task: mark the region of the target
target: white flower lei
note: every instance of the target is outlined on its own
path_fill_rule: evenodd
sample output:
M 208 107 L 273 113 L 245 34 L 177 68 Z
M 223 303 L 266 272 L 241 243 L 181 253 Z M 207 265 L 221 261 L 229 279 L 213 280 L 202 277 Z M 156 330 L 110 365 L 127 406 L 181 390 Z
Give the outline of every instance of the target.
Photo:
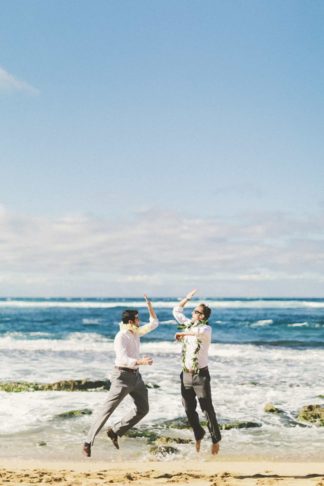
M 134 333 L 135 334 L 139 334 L 139 327 L 134 324 L 126 324 L 122 322 L 120 322 L 120 331 L 130 331 Z
M 198 372 L 199 368 L 199 366 L 198 357 L 201 346 L 202 340 L 197 337 L 196 336 L 197 345 L 194 351 L 192 361 L 192 369 L 194 372 Z M 182 346 L 182 367 L 183 371 L 188 372 L 189 372 L 189 370 L 186 366 L 186 357 L 187 347 L 187 343 L 184 339 Z M 197 322 L 189 323 L 189 325 L 181 327 L 184 329 L 188 330 L 193 327 L 197 327 L 205 325 L 209 325 L 207 321 L 201 321 Z

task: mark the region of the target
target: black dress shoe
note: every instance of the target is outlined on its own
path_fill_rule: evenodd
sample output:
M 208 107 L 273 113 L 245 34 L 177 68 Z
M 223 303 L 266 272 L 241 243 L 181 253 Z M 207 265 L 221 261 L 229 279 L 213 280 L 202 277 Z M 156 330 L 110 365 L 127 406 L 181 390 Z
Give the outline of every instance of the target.
M 87 457 L 91 457 L 91 444 L 86 442 L 85 442 L 83 446 L 83 454 Z
M 107 435 L 111 440 L 113 444 L 116 449 L 119 449 L 118 439 L 118 435 L 109 427 L 107 431 Z

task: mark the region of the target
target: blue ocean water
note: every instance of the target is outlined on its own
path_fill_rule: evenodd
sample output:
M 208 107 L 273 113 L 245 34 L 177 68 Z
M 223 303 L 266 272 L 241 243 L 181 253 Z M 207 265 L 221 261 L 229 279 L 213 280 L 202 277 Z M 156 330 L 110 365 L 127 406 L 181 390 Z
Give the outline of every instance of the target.
M 213 342 L 232 344 L 247 344 L 292 347 L 324 347 L 324 299 L 215 299 L 207 298 L 203 301 L 212 307 L 213 311 L 210 323 L 214 329 Z M 112 339 L 117 331 L 122 311 L 127 308 L 139 308 L 142 321 L 148 321 L 148 314 L 142 299 L 56 299 L 0 299 L 0 337 L 11 336 L 17 338 L 38 339 L 41 333 L 43 339 L 64 339 L 72 333 L 94 333 Z M 175 300 L 166 298 L 158 298 L 155 305 L 161 325 L 155 332 L 147 336 L 148 341 L 173 341 L 175 331 L 172 310 Z M 196 304 L 194 300 L 187 308 Z
M 237 421 L 256 421 L 261 427 L 252 429 L 233 429 L 223 432 L 222 451 L 227 456 L 258 456 L 315 459 L 323 458 L 324 442 L 322 428 L 311 425 L 305 427 L 296 420 L 299 409 L 306 404 L 324 404 L 324 299 L 227 299 L 205 298 L 190 302 L 185 311 L 189 317 L 193 306 L 202 300 L 212 308 L 211 324 L 213 333 L 209 364 L 212 380 L 213 401 L 220 422 Z M 0 299 L 0 382 L 21 381 L 49 383 L 65 379 L 106 379 L 114 367 L 113 338 L 118 330 L 122 311 L 127 308 L 138 308 L 142 323 L 148 322 L 148 314 L 144 299 L 63 299 L 13 299 Z M 0 452 L 1 456 L 61 457 L 80 458 L 80 446 L 92 419 L 90 415 L 67 421 L 57 421 L 57 415 L 70 410 L 88 408 L 95 412 L 105 398 L 105 392 L 30 392 L 16 393 L 0 392 Z M 159 328 L 142 338 L 141 352 L 153 358 L 153 365 L 140 369 L 145 381 L 160 386 L 149 390 L 150 412 L 143 421 L 143 425 L 149 426 L 184 415 L 179 389 L 180 357 L 181 345 L 173 340 L 177 327 L 172 315 L 172 308 L 179 300 L 168 298 L 154 298 L 153 303 L 160 321 Z M 146 442 L 124 438 L 122 448 L 128 458 L 149 458 Z M 110 460 L 120 458 L 107 444 L 103 434 L 96 440 L 96 457 Z M 269 401 L 285 411 L 283 416 L 264 413 L 264 407 Z M 110 419 L 116 421 L 132 403 L 127 398 Z M 189 444 L 180 447 L 183 458 L 190 457 L 194 452 Z M 201 451 L 208 453 L 208 438 Z M 181 432 L 191 438 L 190 431 Z

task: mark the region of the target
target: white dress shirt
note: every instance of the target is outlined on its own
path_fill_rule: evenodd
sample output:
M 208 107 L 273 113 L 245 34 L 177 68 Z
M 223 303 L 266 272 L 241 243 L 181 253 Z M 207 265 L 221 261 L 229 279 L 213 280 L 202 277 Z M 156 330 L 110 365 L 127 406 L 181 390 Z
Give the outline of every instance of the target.
M 183 307 L 177 305 L 173 310 L 173 314 L 177 322 L 188 327 L 188 329 L 183 329 L 183 332 L 189 332 L 193 335 L 183 337 L 183 344 L 186 348 L 185 362 L 184 364 L 187 369 L 192 370 L 194 367 L 193 361 L 198 344 L 198 339 L 200 342 L 200 348 L 198 354 L 198 369 L 208 366 L 208 352 L 211 341 L 212 333 L 211 326 L 204 324 L 199 324 L 199 321 L 195 321 L 193 325 L 192 320 L 187 318 L 183 313 Z
M 159 323 L 158 319 L 150 318 L 150 322 L 147 324 L 139 327 L 137 332 L 135 334 L 129 330 L 120 330 L 116 335 L 114 341 L 114 348 L 116 355 L 115 366 L 120 367 L 124 367 L 134 369 L 138 369 L 137 361 L 140 357 L 139 350 L 140 352 L 140 336 L 144 335 L 148 333 L 157 328 Z

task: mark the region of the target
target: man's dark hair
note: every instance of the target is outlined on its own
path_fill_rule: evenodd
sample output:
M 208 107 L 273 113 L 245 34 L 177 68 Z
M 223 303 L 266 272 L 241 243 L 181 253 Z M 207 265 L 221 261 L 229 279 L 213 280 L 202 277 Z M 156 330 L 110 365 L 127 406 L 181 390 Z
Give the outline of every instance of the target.
M 208 320 L 211 314 L 211 309 L 206 305 L 202 303 L 203 304 L 199 304 L 203 309 L 203 313 L 206 320 Z
M 122 316 L 122 321 L 124 324 L 128 324 L 129 322 L 130 321 L 134 322 L 136 317 L 138 316 L 138 311 L 136 310 L 128 310 L 130 309 L 123 311 Z

